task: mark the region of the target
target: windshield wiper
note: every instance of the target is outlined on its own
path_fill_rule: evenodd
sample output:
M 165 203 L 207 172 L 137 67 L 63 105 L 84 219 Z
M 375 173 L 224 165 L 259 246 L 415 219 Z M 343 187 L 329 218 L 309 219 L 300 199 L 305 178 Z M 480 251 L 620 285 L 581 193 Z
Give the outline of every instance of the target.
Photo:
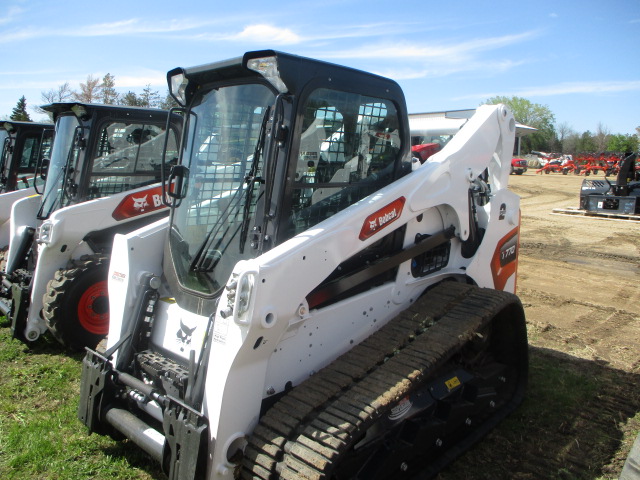
M 53 187 L 43 198 L 41 203 L 41 207 L 37 217 L 40 219 L 44 219 L 49 217 L 51 213 L 57 208 L 58 202 L 62 199 L 59 197 L 53 201 L 45 216 L 44 211 L 45 205 L 47 204 L 49 199 L 55 192 L 57 197 L 59 194 L 64 196 L 64 192 L 57 191 Z M 59 181 L 66 171 L 66 166 L 61 169 L 53 182 L 54 187 Z M 64 180 L 62 185 L 61 190 L 64 190 Z
M 247 185 L 247 189 L 245 194 L 245 198 L 242 221 L 240 232 L 240 253 L 243 254 L 248 233 L 249 225 L 251 203 L 256 182 L 264 184 L 264 180 L 260 177 L 256 177 L 261 155 L 263 151 L 266 133 L 266 128 L 269 118 L 272 106 L 268 106 L 263 117 L 258 138 L 254 152 L 251 167 L 249 174 L 244 178 Z
M 260 157 L 264 143 L 266 127 L 271 107 L 267 107 L 262 123 L 252 160 L 251 167 L 242 184 L 238 188 L 234 193 L 225 209 L 207 234 L 190 264 L 190 270 L 197 272 L 212 272 L 221 259 L 232 240 L 240 229 L 240 254 L 244 253 L 244 245 L 247 236 L 250 212 L 250 203 L 252 198 L 254 183 L 263 181 L 256 176 Z M 245 186 L 247 190 L 245 194 L 245 203 L 243 207 L 243 215 L 241 227 L 235 230 L 223 250 L 218 249 L 232 226 L 228 225 L 223 235 L 218 235 L 230 216 L 236 212 L 239 195 Z M 217 241 L 214 246 L 215 238 Z
M 219 239 L 215 249 L 209 253 L 213 241 L 222 227 L 227 221 L 233 210 L 243 186 L 241 183 L 238 188 L 233 194 L 228 204 L 223 211 L 220 217 L 208 232 L 200 246 L 196 254 L 190 264 L 190 271 L 202 272 L 213 271 L 213 270 L 223 255 L 217 248 L 224 237 L 224 235 Z

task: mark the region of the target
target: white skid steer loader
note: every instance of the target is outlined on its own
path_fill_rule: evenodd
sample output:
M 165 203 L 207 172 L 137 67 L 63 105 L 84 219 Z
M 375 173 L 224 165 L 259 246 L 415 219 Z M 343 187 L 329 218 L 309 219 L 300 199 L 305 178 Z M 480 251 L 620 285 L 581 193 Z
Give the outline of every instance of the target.
M 160 181 L 163 151 L 175 157 L 180 125 L 180 121 L 167 122 L 167 112 L 157 109 L 76 103 L 55 103 L 42 108 L 52 113 L 56 122 L 56 132 L 42 195 L 32 195 L 12 204 L 8 249 L 0 293 L 0 312 L 10 318 L 13 336 L 23 341 L 32 342 L 49 329 L 60 342 L 72 349 L 81 349 L 87 346 L 95 347 L 108 331 L 107 272 L 113 237 L 116 233 L 127 233 L 167 215 L 169 211 L 162 202 Z
M 36 168 L 42 158 L 49 158 L 53 137 L 53 124 L 16 121 L 1 121 L 0 126 L 0 254 L 2 258 L 0 264 L 4 264 L 4 257 L 9 244 L 9 238 L 11 207 L 18 200 L 39 193 L 36 189 L 44 184 L 43 179 L 36 174 Z
M 522 401 L 527 378 L 527 342 L 523 307 L 515 295 L 519 232 L 519 198 L 507 189 L 515 128 L 514 118 L 504 106 L 483 106 L 453 139 L 425 163 L 412 158 L 405 99 L 399 86 L 391 80 L 349 68 L 269 50 L 247 53 L 241 58 L 168 72 L 169 91 L 184 108 L 184 145 L 167 181 L 173 182 L 171 217 L 115 238 L 109 273 L 110 329 L 105 349 L 87 351 L 83 364 L 79 418 L 92 431 L 130 439 L 161 464 L 170 479 L 422 478 L 433 474 L 491 428 Z

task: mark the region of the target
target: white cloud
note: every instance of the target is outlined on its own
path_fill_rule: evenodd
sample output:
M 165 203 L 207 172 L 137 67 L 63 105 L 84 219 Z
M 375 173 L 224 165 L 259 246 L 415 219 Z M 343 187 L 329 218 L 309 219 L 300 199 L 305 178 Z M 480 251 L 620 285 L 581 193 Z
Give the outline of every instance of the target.
M 19 7 L 14 6 L 7 9 L 1 17 L 0 15 L 0 25 L 4 25 L 14 22 L 15 18 L 19 16 L 23 13 L 23 9 Z
M 109 36 L 154 34 L 163 34 L 183 32 L 212 25 L 220 20 L 212 21 L 188 20 L 172 20 L 165 22 L 156 22 L 142 21 L 136 18 L 131 18 L 113 22 L 86 25 L 79 28 L 66 27 L 61 29 L 49 28 L 34 28 L 29 26 L 9 32 L 5 32 L 0 38 L 0 43 L 7 43 L 45 37 L 86 37 Z
M 300 33 L 290 28 L 281 27 L 265 23 L 246 25 L 238 31 L 230 33 L 201 33 L 193 35 L 191 39 L 202 41 L 216 42 L 221 41 L 234 41 L 281 45 L 296 45 L 304 43 L 320 48 L 328 42 L 346 39 L 354 39 L 380 36 L 383 31 L 385 35 L 404 34 L 409 27 L 410 23 L 379 23 L 336 26 L 329 26 L 317 31 L 300 26 L 299 30 L 305 31 Z
M 256 24 L 247 26 L 240 32 L 234 35 L 230 35 L 225 39 L 275 44 L 280 45 L 291 45 L 299 43 L 304 39 L 288 28 L 280 28 L 265 24 Z
M 523 90 L 521 95 L 525 96 L 548 96 L 570 94 L 583 94 L 616 92 L 640 90 L 640 81 L 612 81 L 608 82 L 585 82 L 565 83 L 543 87 L 536 87 Z
M 135 75 L 131 75 L 121 76 L 115 75 L 116 87 L 117 90 L 134 88 L 143 88 L 149 85 L 156 88 L 167 85 L 166 72 L 152 71 L 148 71 Z
M 114 22 L 89 25 L 77 31 L 68 33 L 69 35 L 78 36 L 107 36 L 133 34 L 136 35 L 143 34 L 184 32 L 211 25 L 211 21 L 190 20 L 186 19 L 178 20 L 174 19 L 166 22 L 153 22 L 143 21 L 137 18 L 133 18 Z
M 405 59 L 409 58 L 420 59 L 438 59 L 452 64 L 463 59 L 467 61 L 470 53 L 496 49 L 512 45 L 533 38 L 538 35 L 539 31 L 530 31 L 518 34 L 474 39 L 457 43 L 434 45 L 426 45 L 414 43 L 400 42 L 393 44 L 389 43 L 363 46 L 354 49 L 326 52 L 323 56 L 331 58 L 376 58 Z
M 453 100 L 458 100 L 484 98 L 488 98 L 499 95 L 509 96 L 532 97 L 539 97 L 578 94 L 593 94 L 612 93 L 630 91 L 640 91 L 640 81 L 612 81 L 608 82 L 569 82 L 552 85 L 536 87 L 529 87 L 507 93 L 502 92 L 500 93 L 481 93 L 457 97 Z
M 392 68 L 384 70 L 379 70 L 372 72 L 396 80 L 407 80 L 423 78 L 439 78 L 462 73 L 469 73 L 473 72 L 485 75 L 488 71 L 492 76 L 505 72 L 526 63 L 525 61 L 520 61 L 502 60 L 504 61 L 480 62 L 461 62 L 450 65 L 444 65 L 436 62 L 423 68 Z

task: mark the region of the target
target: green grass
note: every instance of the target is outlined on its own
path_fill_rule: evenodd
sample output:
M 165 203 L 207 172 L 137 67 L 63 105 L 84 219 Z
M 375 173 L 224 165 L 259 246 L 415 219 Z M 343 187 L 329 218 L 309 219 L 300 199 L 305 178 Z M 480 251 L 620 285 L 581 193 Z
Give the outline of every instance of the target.
M 30 348 L 11 338 L 9 328 L 3 327 L 0 331 L 0 479 L 67 479 L 71 480 L 92 479 L 148 479 L 161 477 L 157 466 L 136 448 L 125 442 L 116 442 L 107 437 L 88 434 L 87 430 L 77 419 L 81 362 L 83 354 L 68 354 L 54 341 L 45 336 Z
M 640 399 L 636 393 L 640 375 L 613 370 L 607 366 L 532 347 L 529 385 L 524 403 L 482 441 L 438 476 L 441 480 L 476 479 L 526 479 L 537 478 L 569 480 L 577 479 L 606 480 L 617 479 L 626 454 L 640 428 Z M 108 437 L 89 434 L 77 418 L 82 354 L 70 354 L 46 335 L 30 348 L 11 338 L 9 328 L 0 322 L 0 479 L 86 480 L 164 479 L 157 464 L 151 460 L 136 446 L 127 441 L 116 442 Z
M 439 480 L 480 479 L 505 479 L 610 480 L 617 479 L 627 453 L 637 434 L 640 423 L 640 399 L 637 394 L 638 376 L 615 370 L 603 365 L 543 349 L 530 348 L 529 383 L 525 399 L 521 406 L 483 440 L 439 476 Z

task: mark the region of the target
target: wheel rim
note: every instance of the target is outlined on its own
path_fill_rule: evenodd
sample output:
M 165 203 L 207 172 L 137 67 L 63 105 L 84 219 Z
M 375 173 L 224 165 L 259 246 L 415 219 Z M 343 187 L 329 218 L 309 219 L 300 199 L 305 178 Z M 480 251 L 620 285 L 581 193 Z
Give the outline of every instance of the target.
M 91 333 L 99 335 L 105 335 L 108 333 L 109 319 L 107 285 L 107 281 L 103 280 L 92 285 L 83 293 L 78 303 L 78 317 L 80 325 L 86 330 Z

